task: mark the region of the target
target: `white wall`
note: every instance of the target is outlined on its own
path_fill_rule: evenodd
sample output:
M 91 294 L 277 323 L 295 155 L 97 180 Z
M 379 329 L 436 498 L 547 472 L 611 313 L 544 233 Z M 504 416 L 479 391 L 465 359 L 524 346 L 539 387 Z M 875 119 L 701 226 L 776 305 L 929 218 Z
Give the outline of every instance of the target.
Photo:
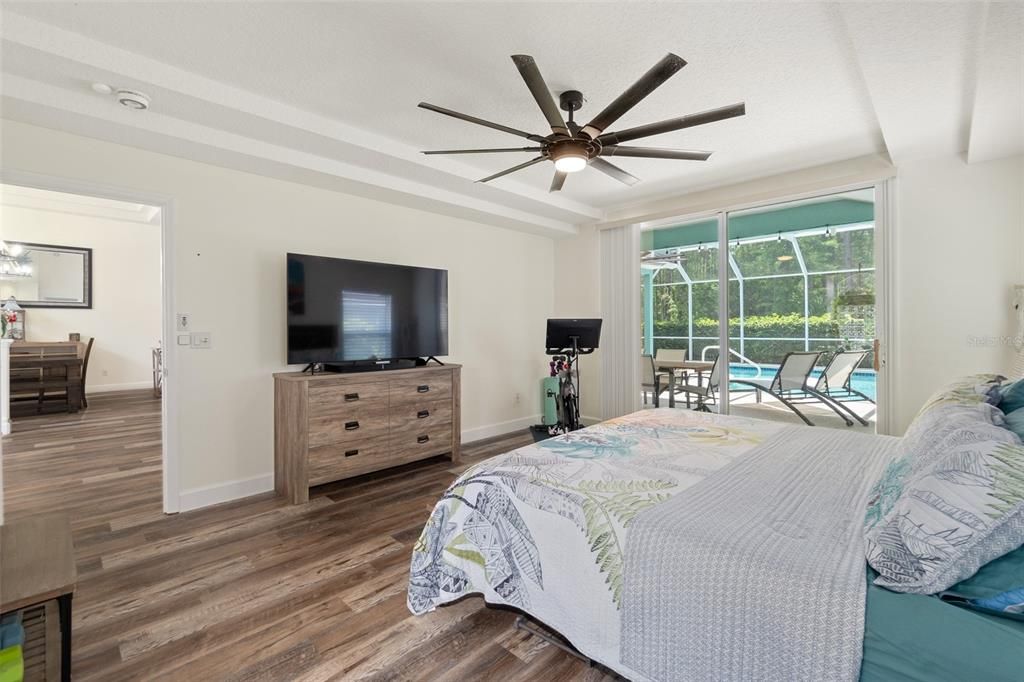
M 31 308 L 26 310 L 27 338 L 33 341 L 66 341 L 70 332 L 79 332 L 84 342 L 90 337 L 96 338 L 90 360 L 87 381 L 87 392 L 151 387 L 151 350 L 160 340 L 161 324 L 160 230 L 158 226 L 3 205 L 0 209 L 3 240 L 93 248 L 93 307 L 89 309 L 63 309 Z M 33 264 L 41 269 L 43 262 Z
M 895 433 L 902 433 L 929 395 L 952 377 L 978 372 L 1009 372 L 1013 354 L 1011 340 L 1017 329 L 1012 303 L 1012 286 L 1024 282 L 1024 157 L 1019 157 L 967 165 L 960 157 L 946 157 L 903 164 L 898 170 L 897 202 L 896 317 L 897 348 L 891 364 L 896 395 L 894 421 Z
M 542 352 L 544 324 L 552 309 L 554 243 L 550 239 L 226 169 L 8 121 L 2 121 L 2 168 L 63 177 L 174 197 L 174 294 L 176 311 L 190 313 L 194 330 L 212 332 L 211 350 L 173 349 L 170 360 L 178 370 L 180 483 L 185 491 L 268 475 L 273 470 L 273 372 L 285 369 L 285 251 L 290 251 L 445 268 L 449 269 L 450 361 L 463 363 L 463 429 L 470 439 L 529 425 L 539 415 L 539 380 L 547 366 Z

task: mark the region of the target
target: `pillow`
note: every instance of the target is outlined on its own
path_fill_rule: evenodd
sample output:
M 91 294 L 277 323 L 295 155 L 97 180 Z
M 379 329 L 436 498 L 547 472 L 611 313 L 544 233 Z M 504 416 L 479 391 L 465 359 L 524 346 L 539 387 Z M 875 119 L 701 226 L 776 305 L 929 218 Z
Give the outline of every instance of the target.
M 987 599 L 1015 589 L 1024 587 L 1024 545 L 990 562 L 979 569 L 975 574 L 953 586 L 950 591 L 970 599 Z
M 1024 408 L 1020 408 L 1004 415 L 1005 427 L 1018 435 L 1024 441 Z
M 942 599 L 967 608 L 1016 619 L 1024 619 L 1024 545 L 984 566 L 973 576 L 955 585 L 948 591 L 939 595 Z
M 926 453 L 908 453 L 891 465 L 888 474 L 899 479 L 899 494 L 888 493 L 889 510 L 870 511 L 865 534 L 868 561 L 879 574 L 874 583 L 896 591 L 924 594 L 938 593 L 976 573 L 980 567 L 1024 544 L 1024 447 L 1019 436 L 995 423 L 999 417 L 980 410 L 976 421 L 947 432 L 935 445 L 935 451 Z M 875 488 L 886 489 L 885 476 Z
M 942 451 L 942 442 L 958 429 L 971 427 L 976 424 L 1002 424 L 1001 417 L 996 417 L 998 411 L 990 406 L 998 400 L 998 389 L 1003 377 L 993 374 L 978 374 L 959 379 L 943 387 L 929 398 L 910 425 L 901 441 L 900 456 L 890 463 L 872 489 L 864 522 L 864 535 L 869 541 L 879 533 L 896 502 L 902 495 L 905 481 L 909 475 L 916 473 L 929 464 L 933 455 Z
M 1000 387 L 998 407 L 1006 414 L 1016 411 L 1024 407 L 1024 379 L 1019 381 L 1011 382 Z

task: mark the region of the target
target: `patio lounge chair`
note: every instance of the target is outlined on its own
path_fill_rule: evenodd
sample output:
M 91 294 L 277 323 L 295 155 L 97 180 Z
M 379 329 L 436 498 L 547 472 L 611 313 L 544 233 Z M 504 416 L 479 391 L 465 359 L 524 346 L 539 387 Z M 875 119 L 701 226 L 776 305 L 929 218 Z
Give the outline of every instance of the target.
M 769 380 L 729 378 L 730 384 L 752 387 L 757 393 L 758 403 L 762 392 L 767 393 L 778 400 L 803 420 L 807 425 L 814 426 L 813 422 L 795 406 L 800 403 L 820 402 L 832 410 L 843 419 L 847 426 L 852 426 L 853 422 L 840 408 L 811 384 L 809 378 L 821 353 L 817 352 L 791 352 L 784 357 L 774 377 Z
M 814 390 L 827 397 L 834 403 L 846 411 L 860 423 L 867 426 L 868 422 L 843 403 L 867 401 L 874 405 L 875 401 L 865 394 L 852 388 L 851 381 L 854 373 L 869 352 L 865 350 L 851 351 L 844 351 L 840 350 L 834 354 L 818 379 L 812 382 Z

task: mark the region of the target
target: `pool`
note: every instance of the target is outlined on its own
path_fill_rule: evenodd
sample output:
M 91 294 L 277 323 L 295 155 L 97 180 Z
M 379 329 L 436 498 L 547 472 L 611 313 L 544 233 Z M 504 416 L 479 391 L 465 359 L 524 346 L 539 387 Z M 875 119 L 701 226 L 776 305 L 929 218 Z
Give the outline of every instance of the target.
M 851 383 L 853 389 L 861 392 L 875 400 L 876 396 L 876 373 L 872 370 L 859 370 L 854 372 Z M 757 369 L 747 364 L 731 363 L 730 368 L 730 376 L 738 378 L 753 378 L 757 376 Z M 761 378 L 768 379 L 772 378 L 777 370 L 779 365 L 762 365 Z M 743 390 L 748 387 L 730 385 L 730 390 Z M 816 370 L 811 373 L 812 378 L 817 378 L 821 375 L 821 370 Z

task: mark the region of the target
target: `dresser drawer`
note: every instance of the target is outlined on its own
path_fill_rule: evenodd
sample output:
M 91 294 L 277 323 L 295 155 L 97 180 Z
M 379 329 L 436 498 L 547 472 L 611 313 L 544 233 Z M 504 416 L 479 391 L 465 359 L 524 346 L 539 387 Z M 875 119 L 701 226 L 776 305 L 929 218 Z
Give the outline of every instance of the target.
M 440 373 L 416 378 L 396 380 L 389 382 L 390 405 L 393 409 L 398 406 L 413 405 L 445 399 L 450 399 L 452 394 L 452 381 L 449 373 Z
M 346 444 L 370 438 L 379 438 L 386 439 L 389 431 L 388 415 L 386 409 L 381 408 L 370 410 L 356 410 L 343 416 L 327 416 L 309 419 L 308 438 L 309 448 L 330 444 Z
M 308 485 L 316 485 L 357 475 L 378 469 L 382 466 L 388 466 L 388 458 L 389 450 L 386 439 L 363 439 L 342 445 L 334 444 L 309 449 L 307 471 Z
M 418 430 L 392 434 L 390 441 L 390 447 L 397 454 L 410 461 L 435 455 L 450 452 L 452 448 L 452 428 L 451 423 Z
M 386 410 L 388 402 L 388 388 L 385 381 L 373 384 L 322 384 L 310 385 L 308 389 L 308 412 L 310 419 L 331 416 L 347 417 L 354 414 L 366 415 L 368 409 Z
M 452 402 L 450 398 L 415 404 L 398 405 L 390 409 L 390 431 L 393 438 L 404 438 L 410 435 L 424 433 L 435 430 L 439 427 L 446 426 L 450 429 L 452 418 Z

